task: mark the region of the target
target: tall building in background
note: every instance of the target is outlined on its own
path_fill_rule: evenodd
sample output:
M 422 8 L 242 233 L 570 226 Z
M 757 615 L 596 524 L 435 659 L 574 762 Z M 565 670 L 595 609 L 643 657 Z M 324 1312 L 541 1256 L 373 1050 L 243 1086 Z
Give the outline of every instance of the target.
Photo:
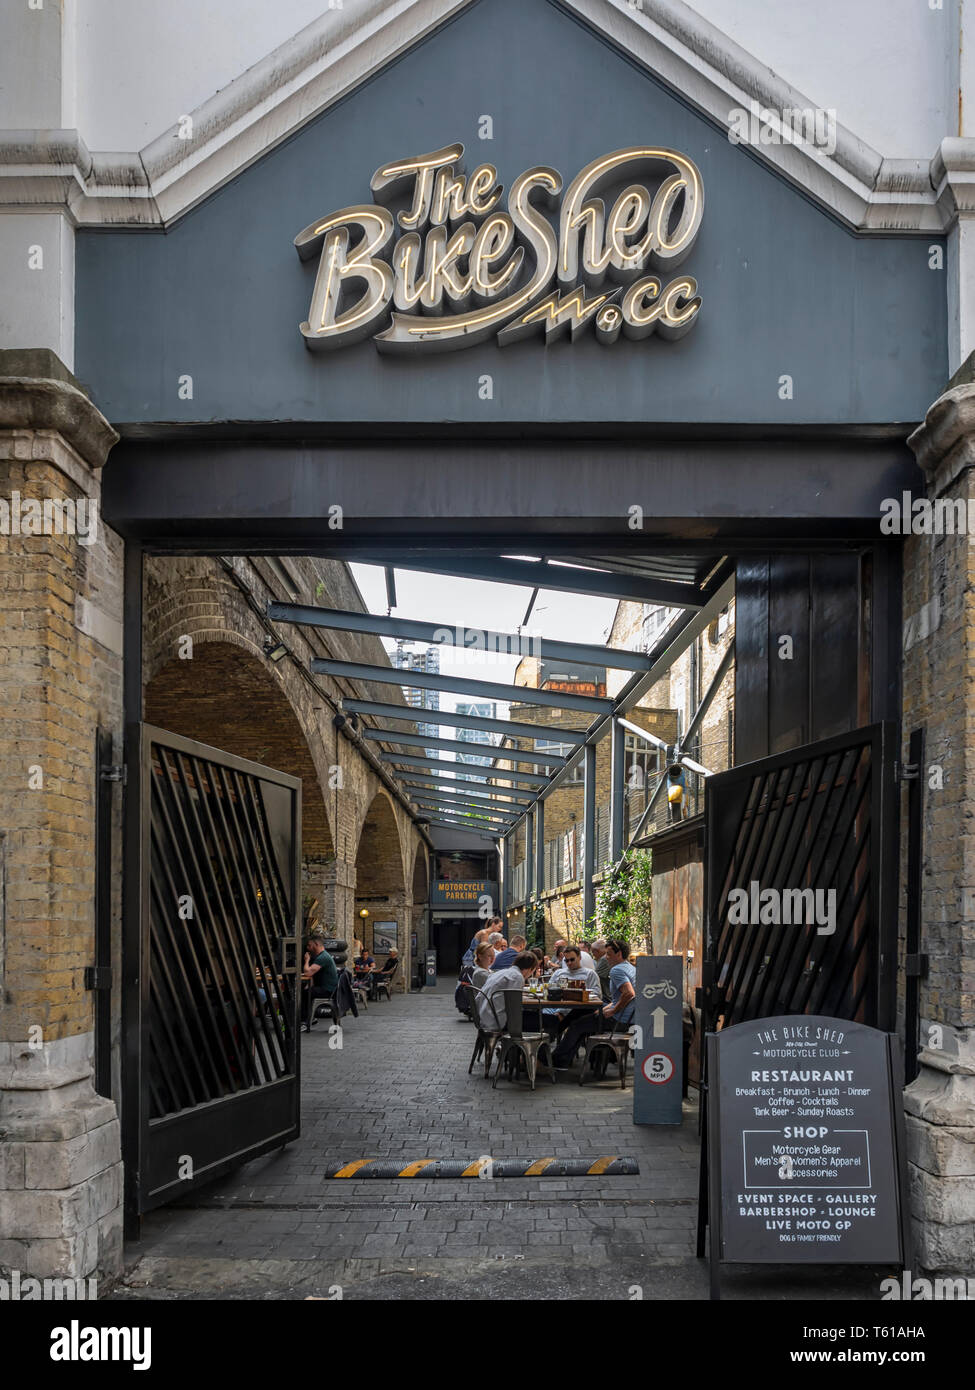
M 398 638 L 392 661 L 394 667 L 401 670 L 440 674 L 440 652 L 438 646 L 424 646 Z M 403 692 L 408 705 L 413 709 L 439 711 L 439 691 L 403 686 Z M 418 730 L 421 735 L 431 738 L 438 738 L 440 734 L 440 725 L 430 723 L 417 723 Z M 429 754 L 436 750 L 425 749 Z
M 454 703 L 456 712 L 463 715 L 496 719 L 496 704 L 486 701 L 458 700 Z M 458 741 L 475 745 L 484 745 L 488 748 L 493 748 L 499 741 L 496 736 L 487 730 L 471 728 L 460 728 L 455 732 Z M 482 755 L 473 752 L 456 754 L 457 763 L 489 768 L 493 761 L 493 754 Z M 486 781 L 486 775 L 462 774 L 466 780 Z

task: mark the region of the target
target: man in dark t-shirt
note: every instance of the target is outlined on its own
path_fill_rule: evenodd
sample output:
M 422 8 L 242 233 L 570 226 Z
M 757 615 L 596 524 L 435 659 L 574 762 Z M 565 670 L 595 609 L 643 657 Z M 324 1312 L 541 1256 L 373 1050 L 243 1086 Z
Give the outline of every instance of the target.
M 303 1022 L 309 1024 L 311 1009 L 318 998 L 327 998 L 333 995 L 338 983 L 338 971 L 332 956 L 327 952 L 322 937 L 309 937 L 303 965 L 302 978 L 309 981 L 309 985 L 305 992 L 303 1012 Z

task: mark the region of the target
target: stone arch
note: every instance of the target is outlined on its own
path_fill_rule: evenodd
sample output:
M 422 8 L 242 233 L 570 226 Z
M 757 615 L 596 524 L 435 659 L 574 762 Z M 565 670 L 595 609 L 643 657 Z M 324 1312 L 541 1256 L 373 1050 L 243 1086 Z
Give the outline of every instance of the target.
M 281 684 L 272 673 L 265 658 L 238 644 L 221 640 L 194 643 L 192 660 L 171 659 L 158 666 L 145 688 L 144 705 L 146 722 L 301 778 L 302 788 L 302 896 L 323 902 L 335 855 L 332 831 L 318 773 L 302 725 Z
M 374 924 L 378 921 L 395 921 L 397 925 L 397 948 L 405 966 L 408 956 L 408 934 L 410 926 L 399 819 L 391 799 L 384 790 L 379 790 L 374 796 L 363 820 L 359 835 L 355 863 L 355 910 L 358 935 L 377 957 L 380 964 L 385 955 L 376 942 Z M 359 915 L 363 909 L 369 911 L 368 919 L 362 919 Z
M 427 854 L 425 845 L 419 840 L 415 848 L 412 881 L 412 901 L 415 908 L 425 905 L 428 901 L 429 891 L 429 871 Z

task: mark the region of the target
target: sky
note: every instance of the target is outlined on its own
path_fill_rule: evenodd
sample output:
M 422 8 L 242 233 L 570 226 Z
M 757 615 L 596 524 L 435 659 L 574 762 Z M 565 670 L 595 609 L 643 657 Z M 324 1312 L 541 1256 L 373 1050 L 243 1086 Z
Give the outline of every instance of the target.
M 518 633 L 532 593 L 531 588 L 396 569 L 395 574 L 397 605 L 392 615 L 431 622 L 441 626 Z M 617 606 L 616 600 L 544 590 L 539 591 L 525 634 L 563 640 L 603 644 L 608 636 Z M 465 651 L 443 643 L 440 654 L 440 673 L 511 684 L 519 657 L 484 651 Z M 384 569 L 378 566 L 355 563 L 350 566 L 369 612 L 387 614 Z M 454 710 L 458 696 L 441 692 L 441 708 Z M 498 717 L 507 718 L 508 704 L 499 702 Z M 388 651 L 395 650 L 395 639 L 382 639 Z M 452 737 L 453 731 L 444 728 L 440 736 Z

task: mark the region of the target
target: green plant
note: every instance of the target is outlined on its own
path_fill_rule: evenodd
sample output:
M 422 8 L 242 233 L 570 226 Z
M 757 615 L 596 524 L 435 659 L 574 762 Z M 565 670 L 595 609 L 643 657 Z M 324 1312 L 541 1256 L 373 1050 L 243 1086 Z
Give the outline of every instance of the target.
M 601 935 L 625 940 L 632 945 L 642 946 L 652 953 L 652 854 L 645 850 L 629 850 L 612 867 L 597 890 L 594 915 L 587 924 Z
M 541 903 L 529 903 L 526 907 L 524 934 L 529 948 L 536 945 L 544 947 L 545 910 Z

